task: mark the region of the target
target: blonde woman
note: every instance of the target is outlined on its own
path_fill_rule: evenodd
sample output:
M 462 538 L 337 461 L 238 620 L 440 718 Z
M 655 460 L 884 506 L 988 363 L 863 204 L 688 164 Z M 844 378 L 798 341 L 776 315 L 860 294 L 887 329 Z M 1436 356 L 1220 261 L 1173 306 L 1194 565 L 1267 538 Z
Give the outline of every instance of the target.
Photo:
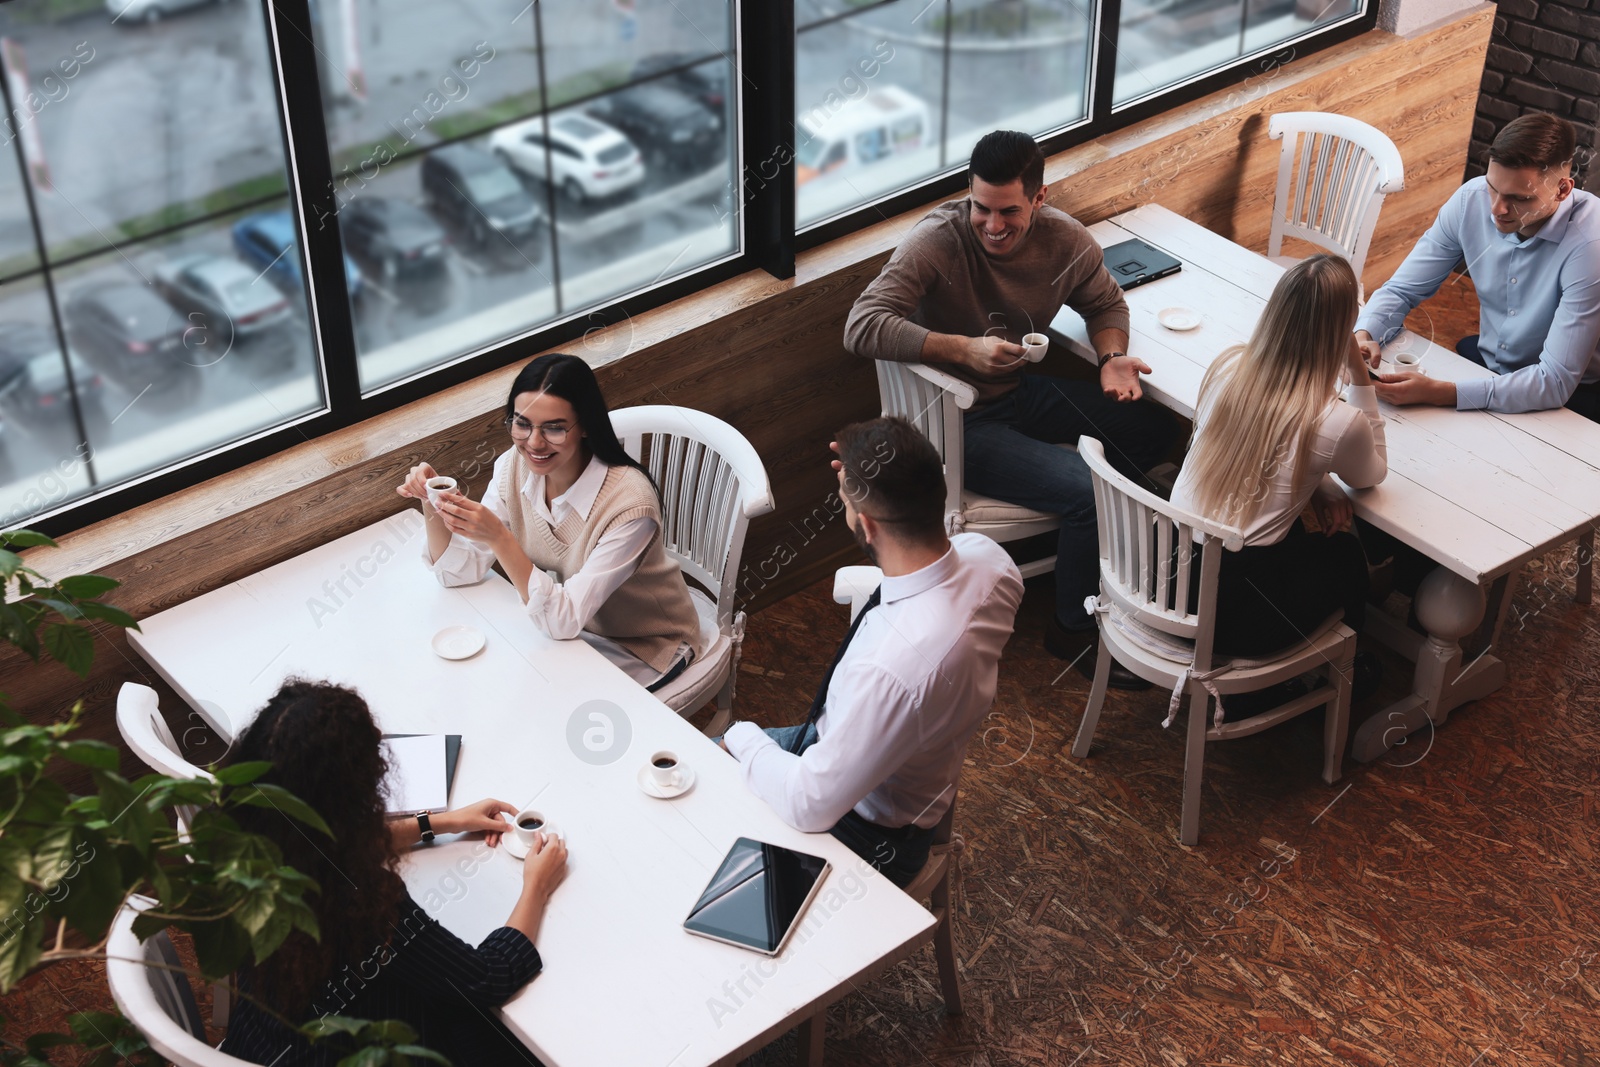
M 1353 509 L 1331 473 L 1356 489 L 1377 485 L 1387 474 L 1384 424 L 1362 355 L 1351 334 L 1358 310 L 1358 282 L 1347 260 L 1317 254 L 1295 265 L 1280 279 L 1248 343 L 1225 352 L 1210 367 L 1202 383 L 1192 444 L 1171 497 L 1176 505 L 1244 531 L 1244 548 L 1224 555 L 1220 579 L 1215 649 L 1228 656 L 1271 653 L 1300 641 L 1335 610 L 1342 609 L 1348 625 L 1360 624 L 1368 583 L 1365 557 L 1355 535 L 1344 530 Z M 1315 509 L 1323 533 L 1309 533 L 1299 519 L 1308 504 Z M 1338 396 L 1345 381 L 1352 385 L 1344 402 Z

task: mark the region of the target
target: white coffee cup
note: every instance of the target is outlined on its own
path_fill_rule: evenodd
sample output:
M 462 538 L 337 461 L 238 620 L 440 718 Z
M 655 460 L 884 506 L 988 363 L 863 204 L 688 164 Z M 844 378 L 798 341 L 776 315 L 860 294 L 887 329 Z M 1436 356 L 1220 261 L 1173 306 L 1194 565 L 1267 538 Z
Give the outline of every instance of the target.
M 1050 344 L 1047 336 L 1041 333 L 1029 333 L 1022 337 L 1021 342 L 1024 352 L 1023 358 L 1031 362 L 1040 362 L 1044 357 Z
M 652 781 L 658 789 L 665 790 L 677 789 L 681 781 L 679 758 L 674 752 L 664 750 L 654 753 L 650 758 L 650 773 Z
M 1399 370 L 1415 370 L 1422 361 L 1423 353 L 1420 349 L 1408 349 L 1391 352 L 1389 357 Z
M 549 837 L 558 836 L 548 818 L 542 811 L 532 808 L 526 808 L 516 813 L 512 826 L 512 831 L 518 841 L 531 848 L 537 835 L 542 833 Z
M 456 478 L 445 476 L 436 476 L 428 479 L 425 483 L 426 494 L 430 504 L 437 509 L 443 494 L 456 491 L 458 484 Z

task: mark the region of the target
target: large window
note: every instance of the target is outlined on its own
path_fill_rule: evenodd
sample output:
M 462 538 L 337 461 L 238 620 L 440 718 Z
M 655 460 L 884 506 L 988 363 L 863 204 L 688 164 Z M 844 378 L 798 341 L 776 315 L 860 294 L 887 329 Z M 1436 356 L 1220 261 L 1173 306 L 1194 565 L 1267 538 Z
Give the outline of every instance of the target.
M 1054 152 L 1261 70 L 1373 25 L 1372 0 L 452 0 L 11 0 L 0 4 L 0 88 L 6 108 L 0 152 L 0 525 L 67 530 L 360 420 L 560 341 L 605 356 L 627 332 L 593 330 L 752 267 L 791 272 L 794 252 L 955 187 L 976 139 L 998 126 L 1029 131 Z
M 738 251 L 735 218 L 725 203 L 734 172 L 732 74 L 734 19 L 722 0 L 681 0 L 643 4 L 564 0 L 464 0 L 453 5 L 421 0 L 332 0 L 317 6 L 324 113 L 336 175 L 337 218 L 352 277 L 362 281 L 351 302 L 362 387 L 369 391 L 677 276 Z
M 216 2 L 178 14 L 188 0 L 116 0 L 107 8 L 49 0 L 14 0 L 4 6 L 0 53 L 8 112 L 0 170 L 0 525 L 6 526 L 100 488 L 129 480 L 320 410 L 324 404 L 294 242 L 277 256 L 247 254 L 250 232 L 264 220 L 284 215 L 288 200 L 280 114 L 260 6 Z

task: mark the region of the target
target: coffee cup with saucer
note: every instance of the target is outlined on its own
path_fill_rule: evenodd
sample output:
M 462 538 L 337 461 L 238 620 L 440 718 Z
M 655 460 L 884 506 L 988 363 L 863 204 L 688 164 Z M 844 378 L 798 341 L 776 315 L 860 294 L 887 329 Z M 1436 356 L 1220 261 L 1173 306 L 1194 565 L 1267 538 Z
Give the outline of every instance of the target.
M 664 750 L 654 753 L 637 774 L 638 787 L 650 796 L 662 799 L 671 799 L 682 795 L 692 789 L 696 777 L 693 769 L 683 764 L 674 752 Z
M 510 856 L 518 860 L 524 860 L 530 852 L 537 834 L 542 833 L 549 837 L 561 838 L 560 834 L 542 811 L 529 807 L 517 812 L 512 819 L 510 828 L 502 835 L 502 845 Z

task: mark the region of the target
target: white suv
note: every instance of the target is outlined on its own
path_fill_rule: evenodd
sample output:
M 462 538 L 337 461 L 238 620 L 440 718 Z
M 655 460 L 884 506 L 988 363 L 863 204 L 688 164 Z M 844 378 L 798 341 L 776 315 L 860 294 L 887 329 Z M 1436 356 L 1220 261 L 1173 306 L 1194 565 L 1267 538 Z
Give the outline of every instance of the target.
M 641 183 L 645 169 L 638 150 L 626 136 L 601 122 L 578 113 L 556 115 L 550 119 L 548 137 L 551 178 L 564 195 L 574 201 L 612 196 Z M 541 119 L 533 119 L 496 130 L 489 140 L 490 148 L 516 169 L 540 181 L 546 180 L 546 132 Z

